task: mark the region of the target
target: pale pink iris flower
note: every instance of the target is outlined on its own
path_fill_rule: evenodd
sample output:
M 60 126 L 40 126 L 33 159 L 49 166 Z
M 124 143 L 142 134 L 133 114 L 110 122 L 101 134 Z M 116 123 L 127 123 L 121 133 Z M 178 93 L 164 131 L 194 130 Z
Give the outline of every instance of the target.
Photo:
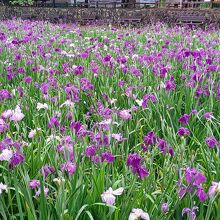
M 12 114 L 10 118 L 10 121 L 12 121 L 16 122 L 21 121 L 24 117 L 24 115 L 21 110 L 19 106 L 17 105 L 15 109 L 16 110 L 12 110 Z
M 2 153 L 0 155 L 0 161 L 8 161 L 12 158 L 13 154 L 13 151 L 6 149 L 2 150 Z
M 141 209 L 134 209 L 133 207 L 132 211 L 129 216 L 128 220 L 138 220 L 140 218 L 144 220 L 150 220 L 149 214 L 146 212 L 145 212 Z
M 122 194 L 124 190 L 125 189 L 121 187 L 115 190 L 114 190 L 110 187 L 109 189 L 101 194 L 102 201 L 107 204 L 109 205 L 113 205 L 115 204 L 116 196 L 117 196 Z
M 8 189 L 7 185 L 4 185 L 3 183 L 0 183 L 0 196 L 3 192 L 4 190 L 7 194 L 8 191 Z
M 208 193 L 209 197 L 212 197 L 216 195 L 214 194 L 220 193 L 220 182 L 212 182 L 212 184 L 209 189 Z

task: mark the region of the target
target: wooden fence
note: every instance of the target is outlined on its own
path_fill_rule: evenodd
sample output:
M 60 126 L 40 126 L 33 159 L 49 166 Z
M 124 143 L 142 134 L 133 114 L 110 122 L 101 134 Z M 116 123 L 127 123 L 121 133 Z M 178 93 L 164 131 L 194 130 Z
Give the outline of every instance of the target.
M 57 3 L 56 0 L 52 0 L 52 2 L 49 0 L 38 0 L 36 1 L 35 1 L 33 6 L 38 7 L 44 7 L 65 8 L 71 7 L 76 8 L 220 8 L 220 0 L 218 1 L 212 1 L 208 2 L 202 1 L 191 1 L 179 3 L 170 3 L 162 2 L 158 0 L 155 0 L 155 2 L 150 3 L 141 3 L 137 2 L 131 3 L 125 3 L 115 0 L 114 2 L 102 1 L 91 0 L 88 2 L 82 2 L 68 3 L 70 2 Z M 4 0 L 0 0 L 0 5 L 4 5 Z M 11 3 L 8 2 L 7 1 L 6 5 Z
M 157 8 L 159 4 L 157 3 L 130 3 L 112 2 L 103 2 L 93 1 L 95 2 L 84 3 L 86 2 L 72 3 L 67 3 L 69 2 L 63 3 L 56 3 L 38 2 L 35 3 L 35 6 L 42 7 L 64 7 L 62 8 L 68 7 L 87 8 Z
M 174 3 L 162 3 L 158 2 L 146 3 L 142 3 L 136 2 L 132 3 L 112 2 L 107 2 L 91 1 L 88 3 L 83 2 L 73 3 L 67 3 L 69 2 L 63 3 L 52 3 L 42 2 L 44 3 L 37 1 L 39 2 L 36 2 L 35 6 L 50 7 L 67 7 L 88 8 L 165 8 L 163 7 L 170 8 L 220 8 L 220 1 L 200 2 L 198 1 L 184 2 L 176 4 Z

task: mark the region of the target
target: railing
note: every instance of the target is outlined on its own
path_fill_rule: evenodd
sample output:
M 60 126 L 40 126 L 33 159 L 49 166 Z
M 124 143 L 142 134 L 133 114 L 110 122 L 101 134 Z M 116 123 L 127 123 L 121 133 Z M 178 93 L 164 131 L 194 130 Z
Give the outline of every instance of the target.
M 183 2 L 182 4 L 182 8 L 212 8 L 212 1 L 208 2 Z
M 198 8 L 196 9 L 201 8 L 199 9 L 206 8 L 220 8 L 220 2 L 212 2 L 214 1 L 206 2 L 202 1 L 200 2 L 196 1 L 192 1 L 190 2 L 174 3 L 165 3 L 159 6 L 159 7 L 174 8 Z
M 96 2 L 95 5 L 96 8 L 102 7 L 107 8 L 121 8 L 119 7 L 124 8 L 138 8 L 142 7 L 145 8 L 152 7 L 156 7 L 159 5 L 156 3 L 136 3 L 138 2 L 133 3 L 129 3 L 113 2 Z M 89 3 L 90 7 L 92 6 L 92 3 Z
M 136 2 L 132 3 L 112 2 L 105 2 L 91 1 L 93 2 L 86 3 L 82 2 L 78 3 L 52 3 L 46 3 L 41 6 L 52 7 L 68 7 L 87 8 L 157 8 L 161 7 L 174 8 L 220 8 L 220 2 L 212 2 L 214 1 L 206 2 L 186 2 L 180 3 L 174 4 L 176 3 L 170 3 L 160 4 L 159 2 L 151 3 L 142 3 Z M 39 5 L 39 3 L 35 6 L 40 6 L 41 2 Z
M 46 0 L 42 0 L 44 1 L 36 1 L 33 6 L 42 7 L 50 7 L 65 8 L 69 7 L 82 8 L 158 8 L 162 7 L 171 8 L 220 8 L 220 1 L 200 2 L 192 2 L 172 3 L 163 3 L 159 2 L 145 3 L 134 2 L 134 3 L 111 2 L 104 2 L 92 1 L 88 3 L 83 2 L 73 3 L 63 2 L 65 3 L 57 3 L 53 1 L 53 2 L 48 3 L 48 1 Z M 1 0 L 0 1 L 0 6 L 3 1 Z
M 212 3 L 212 8 L 220 8 L 220 1 L 215 1 L 213 2 Z
M 97 2 L 83 3 L 85 2 L 77 3 L 47 3 L 37 2 L 36 1 L 35 6 L 41 7 L 39 6 L 46 7 L 66 7 L 85 8 L 154 8 L 158 7 L 158 3 L 130 3 L 112 2 L 101 2 L 95 1 Z

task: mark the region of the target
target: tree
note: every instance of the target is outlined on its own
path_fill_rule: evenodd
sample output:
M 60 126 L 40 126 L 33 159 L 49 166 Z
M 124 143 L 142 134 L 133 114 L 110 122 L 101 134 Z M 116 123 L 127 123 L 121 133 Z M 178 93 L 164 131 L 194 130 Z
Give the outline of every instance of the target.
M 14 0 L 9 2 L 13 5 L 25 6 L 29 6 L 34 4 L 34 0 Z

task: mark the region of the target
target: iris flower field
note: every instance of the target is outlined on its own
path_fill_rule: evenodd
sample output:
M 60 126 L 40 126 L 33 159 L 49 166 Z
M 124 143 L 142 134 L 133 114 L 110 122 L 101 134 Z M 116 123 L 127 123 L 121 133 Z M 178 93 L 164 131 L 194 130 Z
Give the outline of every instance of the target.
M 150 220 L 220 220 L 220 41 L 220 30 L 213 25 L 204 28 L 172 27 L 159 23 L 141 28 L 124 28 L 108 26 L 91 26 L 82 29 L 75 25 L 56 24 L 40 21 L 24 21 L 15 19 L 0 22 L 0 219 L 5 220 L 120 220 L 134 220 L 139 219 Z

